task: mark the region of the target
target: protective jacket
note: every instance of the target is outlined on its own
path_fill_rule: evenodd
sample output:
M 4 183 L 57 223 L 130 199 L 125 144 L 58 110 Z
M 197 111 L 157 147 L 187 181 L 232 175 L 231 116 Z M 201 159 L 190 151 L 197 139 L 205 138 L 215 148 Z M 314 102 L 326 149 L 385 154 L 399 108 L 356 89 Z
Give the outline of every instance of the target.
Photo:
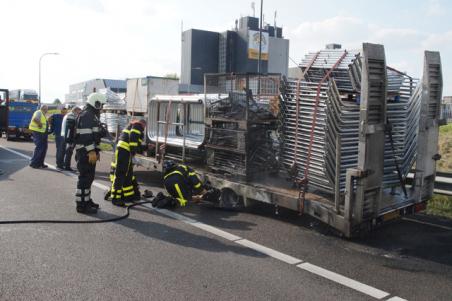
M 64 139 L 64 141 L 68 143 L 72 143 L 75 137 L 76 116 L 73 112 L 69 112 L 71 113 L 66 114 L 63 119 L 61 131 L 61 135 Z
M 140 199 L 140 194 L 138 184 L 133 172 L 133 167 L 132 158 L 136 153 L 140 153 L 145 149 L 142 145 L 144 133 L 143 135 L 144 130 L 141 124 L 135 123 L 128 126 L 127 128 L 123 130 L 120 136 L 115 153 L 115 160 L 111 163 L 110 178 L 112 184 L 111 191 L 111 196 L 112 200 L 115 204 L 119 204 Z
M 36 110 L 33 115 L 29 125 L 29 129 L 36 132 L 45 133 L 47 130 L 47 120 L 44 113 L 40 110 Z M 39 128 L 37 123 L 34 121 L 37 116 L 40 114 L 40 121 L 43 127 Z
M 85 109 L 82 111 L 77 119 L 76 125 L 75 142 L 76 146 L 76 150 L 83 150 L 87 152 L 94 150 L 99 151 L 99 147 L 101 139 L 100 123 L 99 119 L 97 115 L 97 110 L 91 106 L 87 105 Z
M 188 166 L 181 164 L 179 164 L 164 173 L 164 185 L 167 191 L 170 195 L 178 200 L 180 205 L 184 206 L 187 202 L 192 200 L 192 195 L 200 193 L 203 189 L 203 185 L 198 176 L 194 170 Z

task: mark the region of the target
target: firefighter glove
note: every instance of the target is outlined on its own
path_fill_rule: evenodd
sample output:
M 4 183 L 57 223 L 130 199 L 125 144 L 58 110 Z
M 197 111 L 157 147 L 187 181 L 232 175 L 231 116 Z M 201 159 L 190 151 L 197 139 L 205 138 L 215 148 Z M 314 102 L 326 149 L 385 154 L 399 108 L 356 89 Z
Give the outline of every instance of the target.
M 180 206 L 182 207 L 186 206 L 187 202 L 187 200 L 182 199 L 178 199 Z
M 98 156 L 96 152 L 97 151 L 91 150 L 93 151 L 88 152 L 88 160 L 90 164 L 95 165 L 98 158 Z

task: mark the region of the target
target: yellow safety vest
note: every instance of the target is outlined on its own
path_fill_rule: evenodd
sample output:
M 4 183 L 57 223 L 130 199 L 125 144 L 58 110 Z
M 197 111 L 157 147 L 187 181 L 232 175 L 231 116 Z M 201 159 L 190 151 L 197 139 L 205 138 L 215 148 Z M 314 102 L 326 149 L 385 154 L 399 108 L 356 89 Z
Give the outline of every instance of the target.
M 29 127 L 30 130 L 42 133 L 44 133 L 46 132 L 47 124 L 47 120 L 44 113 L 40 110 L 36 110 L 38 111 L 35 111 L 30 122 Z M 37 123 L 34 120 L 37 114 L 37 112 L 41 112 L 41 117 L 40 119 L 42 126 L 43 127 L 39 128 Z

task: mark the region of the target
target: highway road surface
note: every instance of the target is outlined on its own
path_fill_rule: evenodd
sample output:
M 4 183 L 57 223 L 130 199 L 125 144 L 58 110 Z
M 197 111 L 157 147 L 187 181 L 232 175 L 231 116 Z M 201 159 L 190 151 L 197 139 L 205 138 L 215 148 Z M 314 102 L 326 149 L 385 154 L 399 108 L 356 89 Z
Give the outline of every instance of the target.
M 366 238 L 347 240 L 339 237 L 329 228 L 312 218 L 282 209 L 276 216 L 273 207 L 261 204 L 241 212 L 220 210 L 206 206 L 193 205 L 173 210 L 156 210 L 149 206 L 142 206 L 132 210 L 128 219 L 112 223 L 90 224 L 40 224 L 0 225 L 0 300 L 393 300 L 452 300 L 452 222 L 420 214 L 411 218 L 396 220 L 374 231 Z M 32 169 L 28 165 L 34 146 L 28 142 L 9 142 L 0 138 L 0 168 L 5 172 L 0 177 L 0 220 L 43 219 L 74 219 L 87 220 L 111 218 L 123 214 L 124 210 L 103 201 L 103 191 L 109 187 L 108 174 L 111 155 L 103 152 L 93 188 L 93 198 L 101 204 L 101 211 L 94 217 L 76 214 L 74 198 L 76 175 L 52 169 Z M 150 189 L 156 193 L 162 190 L 160 175 L 138 169 L 136 173 L 143 189 Z M 46 163 L 55 165 L 54 144 L 50 142 Z

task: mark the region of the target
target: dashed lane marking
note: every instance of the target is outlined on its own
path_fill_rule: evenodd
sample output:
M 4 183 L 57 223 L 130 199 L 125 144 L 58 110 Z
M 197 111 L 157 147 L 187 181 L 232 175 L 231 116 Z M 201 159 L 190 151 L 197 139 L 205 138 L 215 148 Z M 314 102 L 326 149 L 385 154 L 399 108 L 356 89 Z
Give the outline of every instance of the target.
M 307 263 L 302 263 L 296 266 L 304 270 L 312 273 L 340 284 L 375 298 L 377 299 L 381 299 L 389 296 L 389 293 L 383 291 L 367 285 L 352 279 L 333 272 L 312 264 L 305 262 Z
M 407 300 L 396 296 L 394 297 L 393 297 L 389 299 L 385 300 L 388 301 L 407 301 Z
M 212 226 L 208 225 L 175 212 L 164 209 L 157 209 L 147 204 L 144 205 L 148 209 L 153 210 L 187 224 L 222 238 L 253 250 L 273 258 L 291 265 L 295 265 L 301 269 L 362 293 L 377 299 L 382 299 L 391 295 L 386 292 L 360 282 L 320 267 L 283 253 L 235 235 Z M 31 157 L 1 145 L 0 148 L 27 159 L 30 159 Z M 94 180 L 93 185 L 94 186 L 101 189 L 109 189 L 109 187 Z M 77 178 L 77 176 L 73 173 L 65 171 L 60 171 L 64 174 L 73 178 Z M 406 300 L 399 297 L 393 297 L 387 301 L 401 301 Z M 56 169 L 56 166 L 46 163 L 52 169 Z

